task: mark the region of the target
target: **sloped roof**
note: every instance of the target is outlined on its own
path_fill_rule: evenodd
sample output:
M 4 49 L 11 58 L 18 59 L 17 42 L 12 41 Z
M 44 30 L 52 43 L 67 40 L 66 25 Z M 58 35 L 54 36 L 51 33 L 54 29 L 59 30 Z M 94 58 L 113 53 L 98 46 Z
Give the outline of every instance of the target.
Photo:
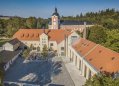
M 57 42 L 58 44 L 64 40 L 65 38 L 65 33 L 67 38 L 67 34 L 68 36 L 72 33 L 66 30 L 59 36 L 59 39 L 58 37 Z
M 37 36 L 39 36 L 43 33 L 43 29 L 20 29 L 19 31 L 14 34 L 13 39 L 16 38 L 18 38 L 20 40 L 40 40 L 40 37 Z M 50 41 L 56 41 L 65 30 L 57 29 L 45 29 L 45 34 L 48 35 L 49 38 L 47 39 Z M 27 34 L 35 34 L 31 37 L 30 35 Z M 59 38 L 63 41 L 65 39 L 63 38 Z M 64 32 L 67 34 L 71 33 L 67 31 L 68 32 Z M 27 37 L 26 38 L 26 36 L 27 36 Z M 60 42 L 61 42 L 61 41 L 60 40 Z M 58 41 L 58 43 L 59 43 L 59 42 Z
M 118 67 L 119 63 L 119 53 L 116 52 L 104 47 L 100 45 L 98 45 L 85 39 L 82 38 L 72 46 L 77 52 L 83 56 L 84 56 L 85 59 L 99 71 L 104 73 L 112 77 L 118 70 L 119 72 L 119 65 Z M 82 46 L 82 42 L 85 43 L 86 44 L 84 48 L 84 44 Z M 103 67 L 102 68 L 102 69 L 99 68 Z
M 10 51 L 4 50 L 0 52 L 0 56 L 2 57 L 2 63 L 3 61 L 2 66 L 2 67 L 8 62 L 22 50 L 23 49 L 18 48 L 20 49 L 16 49 L 15 51 Z
M 83 56 L 85 55 L 92 49 L 96 46 L 96 44 L 85 39 L 81 38 L 80 40 L 75 43 L 72 47 L 79 53 Z M 83 46 L 82 44 L 83 41 Z M 85 43 L 85 47 L 84 45 Z
M 91 51 L 91 54 L 90 52 L 87 56 L 83 57 L 92 64 L 97 70 L 106 74 L 110 76 L 113 76 L 118 70 L 119 72 L 119 53 L 113 51 L 102 46 L 99 45 Z M 92 59 L 90 62 L 89 59 Z M 114 58 L 112 61 L 113 56 Z M 102 68 L 102 69 L 99 68 L 103 67 Z M 100 53 L 98 52 L 101 51 Z
M 84 22 L 86 22 L 86 25 L 94 25 L 92 22 L 84 20 L 60 20 L 60 25 L 84 25 Z M 51 25 L 52 25 L 52 21 L 48 24 Z
M 21 42 L 16 38 L 13 39 L 7 42 L 13 45 L 18 44 L 16 43 Z

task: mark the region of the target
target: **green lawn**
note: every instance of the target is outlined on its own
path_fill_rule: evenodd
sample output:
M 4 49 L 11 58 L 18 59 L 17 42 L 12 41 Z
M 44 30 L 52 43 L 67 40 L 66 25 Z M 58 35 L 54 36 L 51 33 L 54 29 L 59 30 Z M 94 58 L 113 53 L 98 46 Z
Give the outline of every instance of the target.
M 8 41 L 10 41 L 10 39 L 0 39 L 0 46 L 7 42 Z

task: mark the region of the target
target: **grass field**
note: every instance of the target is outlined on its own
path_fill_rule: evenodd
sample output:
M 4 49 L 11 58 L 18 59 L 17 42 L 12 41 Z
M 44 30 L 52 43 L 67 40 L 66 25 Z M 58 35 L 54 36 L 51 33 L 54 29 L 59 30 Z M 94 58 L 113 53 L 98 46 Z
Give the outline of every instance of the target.
M 8 41 L 10 41 L 10 39 L 0 39 L 0 46 L 7 42 Z

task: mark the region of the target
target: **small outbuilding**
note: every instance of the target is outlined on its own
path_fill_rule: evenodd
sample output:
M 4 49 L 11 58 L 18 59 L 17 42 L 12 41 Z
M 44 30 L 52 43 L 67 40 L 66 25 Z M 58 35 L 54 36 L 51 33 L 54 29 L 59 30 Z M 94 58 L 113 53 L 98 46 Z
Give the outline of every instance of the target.
M 17 47 L 18 49 L 20 45 L 20 41 L 16 38 L 14 39 L 13 39 L 9 41 L 3 45 L 2 44 L 3 50 L 13 51 L 17 49 Z
M 0 52 L 0 55 L 2 59 L 2 67 L 3 67 L 5 71 L 9 68 L 18 57 L 22 52 L 22 49 L 19 48 L 14 51 L 8 51 L 4 50 Z

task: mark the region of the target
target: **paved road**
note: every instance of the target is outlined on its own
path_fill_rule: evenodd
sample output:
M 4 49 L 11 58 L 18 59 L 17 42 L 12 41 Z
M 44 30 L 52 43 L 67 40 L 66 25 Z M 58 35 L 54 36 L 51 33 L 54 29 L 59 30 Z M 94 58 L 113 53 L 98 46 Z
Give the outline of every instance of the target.
M 49 62 L 43 62 L 45 63 L 39 62 L 35 62 L 23 63 L 24 59 L 25 58 L 21 58 L 21 57 L 17 59 L 14 63 L 11 68 L 10 67 L 6 73 L 6 79 L 5 81 L 15 82 L 24 83 L 30 84 L 34 84 L 42 86 L 74 86 L 74 84 L 64 64 L 65 63 L 63 63 L 61 58 L 54 55 L 54 53 L 49 53 L 48 58 L 49 56 Z
M 62 59 L 68 71 L 69 72 L 72 79 L 75 85 L 76 86 L 80 86 L 84 85 L 86 81 L 85 77 L 81 75 L 81 71 L 77 69 L 74 63 L 70 61 L 70 58 L 68 57 L 62 57 Z

